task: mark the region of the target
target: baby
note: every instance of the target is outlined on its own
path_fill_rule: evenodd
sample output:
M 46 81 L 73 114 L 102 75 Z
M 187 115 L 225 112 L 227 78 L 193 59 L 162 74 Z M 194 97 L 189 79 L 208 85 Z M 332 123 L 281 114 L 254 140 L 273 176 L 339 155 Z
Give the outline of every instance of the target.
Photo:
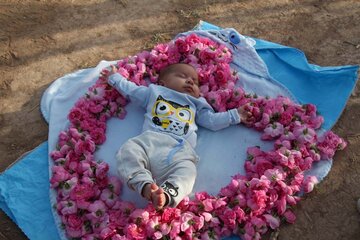
M 161 209 L 165 206 L 175 207 L 180 201 L 192 191 L 196 176 L 196 165 L 199 159 L 194 150 L 196 145 L 198 125 L 214 131 L 242 122 L 246 122 L 251 116 L 242 108 L 229 110 L 225 112 L 215 113 L 212 108 L 200 94 L 197 72 L 191 65 L 181 63 L 168 66 L 159 73 L 159 85 L 152 84 L 148 87 L 135 85 L 117 73 L 117 69 L 113 65 L 110 72 L 105 71 L 101 74 L 108 77 L 108 82 L 122 94 L 146 109 L 142 133 L 124 143 L 117 153 L 117 169 L 123 181 L 127 183 L 129 187 L 151 202 L 156 209 Z

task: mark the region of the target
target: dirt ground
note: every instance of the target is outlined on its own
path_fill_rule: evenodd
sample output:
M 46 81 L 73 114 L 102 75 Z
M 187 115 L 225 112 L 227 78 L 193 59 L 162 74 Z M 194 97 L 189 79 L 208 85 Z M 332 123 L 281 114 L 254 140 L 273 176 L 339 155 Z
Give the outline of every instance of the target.
M 295 47 L 304 51 L 311 63 L 324 66 L 360 64 L 360 0 L 300 0 L 296 1 L 282 0 L 235 1 L 229 0 L 135 0 L 0 0 L 0 171 L 4 170 L 23 154 L 47 140 L 48 128 L 39 111 L 39 104 L 42 93 L 53 80 L 78 69 L 96 66 L 100 60 L 115 60 L 151 47 L 158 42 L 168 41 L 177 34 L 190 29 L 202 20 L 224 27 L 233 27 L 243 34 Z M 314 192 L 308 195 L 296 208 L 297 222 L 293 225 L 285 225 L 280 228 L 278 239 L 310 240 L 353 240 L 360 239 L 360 215 L 356 210 L 356 201 L 360 196 L 360 121 L 360 88 L 356 88 L 353 93 L 334 131 L 349 142 L 348 148 L 336 155 L 334 165 L 330 173 Z M 27 239 L 11 220 L 1 211 L 0 216 L 0 239 Z

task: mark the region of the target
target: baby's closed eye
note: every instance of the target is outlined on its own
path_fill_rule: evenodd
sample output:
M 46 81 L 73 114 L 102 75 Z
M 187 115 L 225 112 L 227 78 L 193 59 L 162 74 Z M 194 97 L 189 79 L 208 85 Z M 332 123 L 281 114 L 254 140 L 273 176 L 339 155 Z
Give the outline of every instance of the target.
M 177 73 L 177 76 L 183 78 L 187 78 L 187 75 L 183 73 L 179 73 L 178 75 Z

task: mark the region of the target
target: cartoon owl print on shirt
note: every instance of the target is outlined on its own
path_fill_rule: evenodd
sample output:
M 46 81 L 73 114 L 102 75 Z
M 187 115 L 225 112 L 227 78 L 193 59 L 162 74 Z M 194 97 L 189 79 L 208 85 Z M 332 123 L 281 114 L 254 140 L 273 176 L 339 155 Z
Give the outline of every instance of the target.
M 159 95 L 153 107 L 152 112 L 152 121 L 160 131 L 167 132 L 180 136 L 186 135 L 189 129 L 190 124 L 194 121 L 194 116 L 193 112 L 188 105 L 181 105 L 172 101 L 166 100 L 160 95 Z

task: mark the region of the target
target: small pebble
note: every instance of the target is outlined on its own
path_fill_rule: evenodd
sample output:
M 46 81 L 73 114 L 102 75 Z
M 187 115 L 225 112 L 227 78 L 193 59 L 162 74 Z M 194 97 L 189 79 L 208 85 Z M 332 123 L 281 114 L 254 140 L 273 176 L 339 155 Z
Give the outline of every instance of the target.
M 360 214 L 360 197 L 357 202 L 357 209 Z

